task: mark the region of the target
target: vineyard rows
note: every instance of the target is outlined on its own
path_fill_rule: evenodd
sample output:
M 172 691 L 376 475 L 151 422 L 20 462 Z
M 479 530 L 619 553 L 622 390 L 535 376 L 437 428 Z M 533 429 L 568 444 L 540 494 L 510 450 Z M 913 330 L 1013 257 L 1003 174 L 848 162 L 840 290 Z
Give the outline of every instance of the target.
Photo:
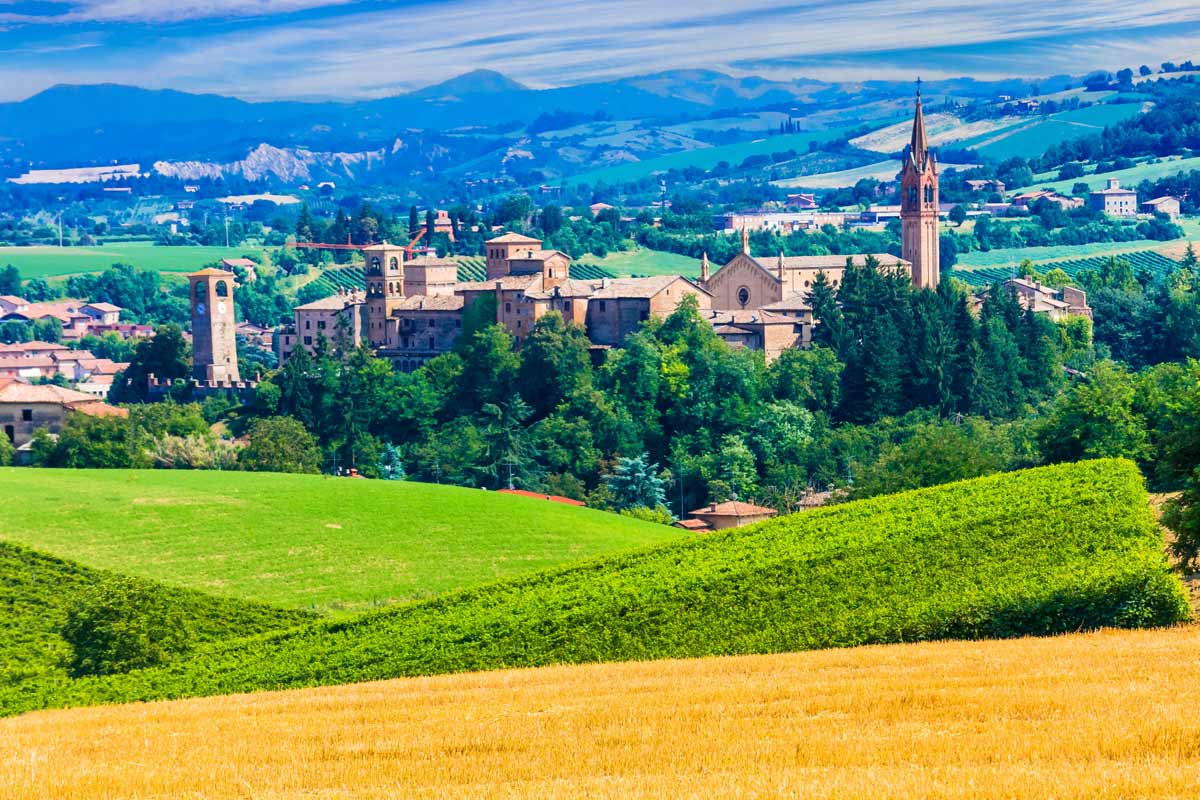
M 1156 279 L 1160 279 L 1174 272 L 1179 267 L 1179 263 L 1155 251 L 1138 251 L 1114 256 L 1097 256 L 1063 261 L 1045 262 L 1035 264 L 1039 272 L 1046 272 L 1052 269 L 1060 269 L 1073 279 L 1077 278 L 1083 271 L 1099 271 L 1111 257 L 1128 262 L 1132 267 L 1135 274 L 1147 273 Z M 965 270 L 956 269 L 947 274 L 972 286 L 984 286 L 1009 279 L 1015 274 L 1015 264 L 1009 267 L 989 267 Z

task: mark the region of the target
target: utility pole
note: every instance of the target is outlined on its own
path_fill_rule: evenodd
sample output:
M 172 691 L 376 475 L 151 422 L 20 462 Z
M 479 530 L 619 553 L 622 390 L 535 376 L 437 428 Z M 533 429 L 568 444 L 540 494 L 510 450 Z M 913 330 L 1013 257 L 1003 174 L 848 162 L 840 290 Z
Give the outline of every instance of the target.
M 63 236 L 62 213 L 61 209 L 58 213 L 58 231 L 59 247 L 62 248 L 63 246 Z
M 225 246 L 227 250 L 230 247 L 229 230 L 229 221 L 227 211 L 224 218 L 225 234 Z

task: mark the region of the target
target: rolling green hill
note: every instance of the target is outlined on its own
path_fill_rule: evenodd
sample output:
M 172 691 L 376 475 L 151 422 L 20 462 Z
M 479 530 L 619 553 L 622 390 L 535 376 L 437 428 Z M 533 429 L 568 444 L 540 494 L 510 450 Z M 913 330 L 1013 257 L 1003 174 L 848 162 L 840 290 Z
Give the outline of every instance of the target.
M 775 652 L 945 638 L 995 638 L 1064 632 L 1105 626 L 1136 627 L 1171 624 L 1189 616 L 1182 583 L 1168 568 L 1140 474 L 1130 461 L 1109 460 L 1041 468 L 860 501 L 452 593 L 433 600 L 214 646 L 189 660 L 122 675 L 40 684 L 27 691 L 0 690 L 0 708 L 10 713 L 36 708 L 347 683 L 401 676 L 540 665 Z
M 139 269 L 166 272 L 190 272 L 224 258 L 235 258 L 257 252 L 257 248 L 246 246 L 235 248 L 188 246 L 172 247 L 158 246 L 144 242 L 114 243 L 93 247 L 73 247 L 63 248 L 43 246 L 23 247 L 12 246 L 0 247 L 0 266 L 14 265 L 19 269 L 23 278 L 50 277 L 102 271 L 117 263 L 129 264 Z
M 590 509 L 479 490 L 425 484 L 277 474 L 167 471 L 103 471 L 0 468 L 0 501 L 5 509 L 0 538 L 91 566 L 212 593 L 289 607 L 340 613 L 423 597 L 610 552 L 671 540 L 686 534 L 679 530 Z
M 1143 180 L 1154 180 L 1200 169 L 1200 157 L 1169 157 L 1158 160 L 1140 163 L 1131 168 L 1106 172 L 1098 174 L 1090 173 L 1078 178 L 1060 181 L 1052 180 L 1044 181 L 1014 191 L 1030 191 L 1043 188 L 1049 188 L 1068 194 L 1076 183 L 1085 183 L 1093 190 L 1103 188 L 1109 178 L 1118 179 L 1123 186 L 1134 187 Z M 1093 169 L 1094 165 L 1087 168 Z
M 112 577 L 111 573 L 86 567 L 11 544 L 0 542 L 0 685 L 13 684 L 31 678 L 65 674 L 61 663 L 68 650 L 59 633 L 68 609 L 80 593 Z M 175 609 L 188 626 L 191 640 L 196 644 L 294 626 L 313 619 L 312 614 L 230 599 L 220 598 L 194 591 L 174 588 L 146 581 L 134 581 L 150 589 L 169 606 Z
M 1000 161 L 1016 156 L 1027 158 L 1041 155 L 1053 144 L 1100 133 L 1107 126 L 1140 113 L 1143 107 L 1140 103 L 1117 104 L 1103 104 L 1022 120 L 1008 127 L 954 143 L 955 148 L 971 149 L 985 157 Z

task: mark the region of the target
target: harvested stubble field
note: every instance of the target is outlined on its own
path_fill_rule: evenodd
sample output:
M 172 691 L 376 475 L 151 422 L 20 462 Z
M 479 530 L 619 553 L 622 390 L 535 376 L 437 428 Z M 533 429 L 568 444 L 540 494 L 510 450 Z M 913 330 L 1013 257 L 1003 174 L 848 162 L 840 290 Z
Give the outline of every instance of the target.
M 1157 631 L 1105 631 L 1052 638 L 882 646 L 781 655 L 560 667 L 410 679 L 318 689 L 38 713 L 0 721 L 0 797 L 143 798 L 651 797 L 992 798 L 1194 798 L 1200 788 L 1200 628 L 1191 626 Z

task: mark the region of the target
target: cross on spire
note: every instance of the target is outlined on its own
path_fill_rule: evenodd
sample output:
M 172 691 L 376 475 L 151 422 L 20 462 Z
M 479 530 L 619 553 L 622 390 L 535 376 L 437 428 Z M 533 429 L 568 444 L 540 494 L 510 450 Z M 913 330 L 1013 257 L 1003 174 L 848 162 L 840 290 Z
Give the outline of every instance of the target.
M 916 91 L 917 97 L 919 100 L 921 93 L 921 88 L 922 80 L 919 75 L 916 80 Z

